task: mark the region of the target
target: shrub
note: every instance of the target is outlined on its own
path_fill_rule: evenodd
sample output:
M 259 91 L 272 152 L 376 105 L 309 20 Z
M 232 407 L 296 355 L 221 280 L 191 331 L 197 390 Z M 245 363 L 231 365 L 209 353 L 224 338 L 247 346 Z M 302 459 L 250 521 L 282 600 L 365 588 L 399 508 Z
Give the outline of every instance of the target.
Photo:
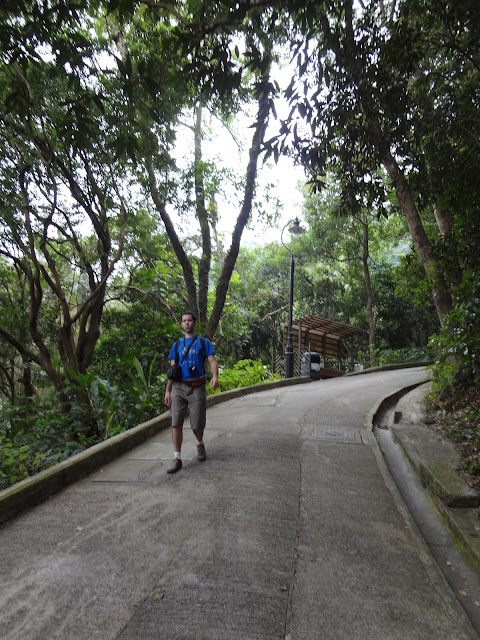
M 435 350 L 436 360 L 432 368 L 433 374 L 433 390 L 435 398 L 441 398 L 455 393 L 459 387 L 480 386 L 480 273 L 470 270 L 464 274 L 462 283 L 456 292 L 455 303 L 438 336 L 434 336 L 431 340 L 431 347 Z
M 409 347 L 411 348 L 395 349 L 383 349 L 378 352 L 378 362 L 379 366 L 385 366 L 391 364 L 396 364 L 420 362 L 425 362 L 431 359 L 427 349 L 419 347 Z
M 217 390 L 212 392 L 207 384 L 207 393 L 218 393 L 229 390 L 253 385 L 272 380 L 281 379 L 280 375 L 274 374 L 260 361 L 245 359 L 238 362 L 231 368 L 223 369 L 219 378 L 219 386 Z
M 83 435 L 83 420 L 77 421 L 78 414 L 74 411 L 68 416 L 63 415 L 51 407 L 42 406 L 38 398 L 26 398 L 21 406 L 15 406 L 3 411 L 0 421 L 0 490 L 55 464 L 83 450 L 95 442 Z
M 432 359 L 429 348 L 415 347 L 406 347 L 408 348 L 392 349 L 379 349 L 376 353 L 375 358 L 371 362 L 368 352 L 359 352 L 358 356 L 358 360 L 363 363 L 368 363 L 368 366 L 372 367 L 377 366 L 385 366 L 393 364 L 404 364 L 418 362 L 426 362 Z

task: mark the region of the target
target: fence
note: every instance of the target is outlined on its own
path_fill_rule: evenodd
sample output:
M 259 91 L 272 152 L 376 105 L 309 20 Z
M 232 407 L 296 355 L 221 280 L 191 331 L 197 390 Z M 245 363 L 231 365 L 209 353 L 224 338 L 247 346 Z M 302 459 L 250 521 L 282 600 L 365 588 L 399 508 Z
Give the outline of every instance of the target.
M 285 378 L 285 353 L 276 353 L 274 360 L 274 365 L 273 369 L 275 374 L 278 374 Z M 294 349 L 294 357 L 293 376 L 295 377 L 301 375 L 302 354 L 298 349 Z

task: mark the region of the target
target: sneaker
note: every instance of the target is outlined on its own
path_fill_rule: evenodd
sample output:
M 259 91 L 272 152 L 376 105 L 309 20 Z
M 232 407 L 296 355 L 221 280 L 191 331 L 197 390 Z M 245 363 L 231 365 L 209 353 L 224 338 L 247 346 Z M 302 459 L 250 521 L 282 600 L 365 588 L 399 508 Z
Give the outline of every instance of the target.
M 207 456 L 205 446 L 203 443 L 199 445 L 197 445 L 197 460 L 201 462 L 206 460 Z
M 182 460 L 179 458 L 175 458 L 173 461 L 172 465 L 167 469 L 167 473 L 172 474 L 178 472 L 182 467 Z

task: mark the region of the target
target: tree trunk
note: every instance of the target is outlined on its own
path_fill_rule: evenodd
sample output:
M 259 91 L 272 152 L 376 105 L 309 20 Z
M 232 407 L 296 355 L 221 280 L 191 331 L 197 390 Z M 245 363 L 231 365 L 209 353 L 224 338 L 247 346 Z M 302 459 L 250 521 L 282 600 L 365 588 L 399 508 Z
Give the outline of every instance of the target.
M 198 305 L 199 321 L 203 323 L 207 323 L 208 311 L 208 283 L 211 260 L 211 239 L 208 215 L 205 203 L 205 192 L 203 162 L 202 151 L 202 105 L 198 104 L 195 109 L 196 115 L 194 135 L 195 161 L 194 172 L 195 178 L 196 212 L 200 227 L 202 242 L 202 255 L 199 261 L 198 270 Z
M 329 33 L 330 42 L 338 58 L 344 62 L 346 70 L 354 87 L 366 118 L 374 147 L 393 184 L 398 201 L 406 218 L 413 243 L 423 265 L 432 286 L 433 296 L 439 318 L 442 325 L 446 316 L 452 309 L 452 299 L 445 278 L 434 257 L 432 248 L 416 206 L 412 192 L 404 174 L 390 150 L 390 145 L 386 135 L 382 130 L 377 109 L 374 103 L 370 89 L 364 82 L 354 37 L 353 20 L 353 0 L 345 0 L 345 30 L 346 38 L 344 51 L 342 51 L 336 35 Z
M 440 206 L 434 207 L 434 214 L 441 238 L 444 244 L 446 268 L 447 276 L 452 287 L 458 286 L 462 280 L 462 270 L 458 255 L 457 245 L 454 230 L 452 213 Z
M 402 171 L 389 151 L 385 151 L 383 157 L 383 163 L 392 181 L 399 202 L 405 216 L 413 243 L 431 283 L 435 305 L 441 325 L 443 325 L 446 315 L 452 310 L 452 298 L 443 274 L 433 254 L 432 248 L 414 201 L 413 195 Z
M 249 154 L 249 161 L 247 167 L 243 204 L 232 235 L 232 241 L 224 261 L 222 271 L 216 286 L 215 301 L 207 326 L 206 334 L 210 339 L 214 335 L 220 320 L 227 294 L 230 280 L 238 255 L 242 234 L 251 214 L 256 177 L 258 160 L 261 150 L 267 125 L 270 108 L 270 98 L 269 83 L 270 61 L 258 87 L 258 114 Z
M 369 236 L 368 223 L 365 219 L 361 221 L 362 227 L 362 261 L 365 283 L 367 298 L 366 309 L 369 328 L 369 348 L 370 364 L 373 364 L 375 353 L 376 330 L 374 314 L 374 301 L 368 262 L 369 258 Z
M 32 398 L 35 394 L 35 392 L 32 381 L 31 368 L 31 363 L 29 360 L 22 356 L 22 373 L 21 382 L 23 386 L 24 390 L 24 396 Z M 11 404 L 15 404 L 14 400 Z
M 158 189 L 155 174 L 152 158 L 146 158 L 146 167 L 148 175 L 148 184 L 151 196 L 157 210 L 162 220 L 176 256 L 182 269 L 184 279 L 187 291 L 188 305 L 190 310 L 198 317 L 198 306 L 197 291 L 193 269 L 188 257 L 175 230 L 172 220 L 168 214 L 163 200 Z

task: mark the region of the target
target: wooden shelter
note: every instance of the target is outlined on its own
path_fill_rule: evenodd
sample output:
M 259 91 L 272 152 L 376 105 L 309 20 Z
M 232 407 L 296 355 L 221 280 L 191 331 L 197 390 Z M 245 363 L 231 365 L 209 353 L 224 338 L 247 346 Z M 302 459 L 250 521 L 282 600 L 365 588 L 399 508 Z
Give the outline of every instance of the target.
M 307 352 L 316 352 L 321 356 L 323 363 L 320 372 L 322 378 L 344 375 L 341 357 L 341 345 L 343 339 L 362 334 L 362 329 L 316 316 L 307 315 L 292 321 L 292 340 L 294 349 L 300 356 Z M 286 345 L 288 326 L 285 322 L 283 334 L 283 344 Z

